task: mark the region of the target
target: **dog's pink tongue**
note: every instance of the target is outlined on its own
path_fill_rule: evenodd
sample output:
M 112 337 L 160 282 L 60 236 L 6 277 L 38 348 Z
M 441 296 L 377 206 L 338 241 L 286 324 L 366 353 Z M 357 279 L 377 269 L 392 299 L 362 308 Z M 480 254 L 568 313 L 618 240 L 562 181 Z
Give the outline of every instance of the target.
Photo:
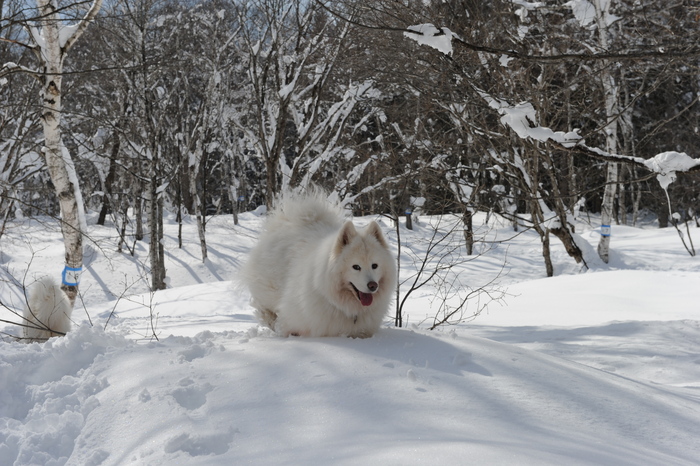
M 360 292 L 358 290 L 358 294 L 360 298 L 361 304 L 364 306 L 369 306 L 372 304 L 373 298 L 372 294 Z

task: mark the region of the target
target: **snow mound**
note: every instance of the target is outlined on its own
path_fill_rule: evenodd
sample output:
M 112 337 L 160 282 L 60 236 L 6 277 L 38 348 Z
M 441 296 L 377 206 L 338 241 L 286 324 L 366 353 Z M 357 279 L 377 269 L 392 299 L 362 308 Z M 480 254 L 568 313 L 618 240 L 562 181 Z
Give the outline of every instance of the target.
M 424 461 L 455 465 L 464 459 L 483 464 L 515 457 L 522 464 L 661 464 L 690 462 L 700 454 L 695 435 L 700 414 L 697 401 L 671 389 L 645 384 L 548 355 L 464 334 L 385 329 L 369 340 L 280 338 L 256 332 L 205 332 L 195 337 L 171 337 L 142 346 L 98 330 L 82 327 L 65 338 L 42 345 L 0 344 L 4 402 L 0 432 L 0 463 L 5 464 L 243 464 L 281 464 L 294 459 L 294 464 L 413 464 Z

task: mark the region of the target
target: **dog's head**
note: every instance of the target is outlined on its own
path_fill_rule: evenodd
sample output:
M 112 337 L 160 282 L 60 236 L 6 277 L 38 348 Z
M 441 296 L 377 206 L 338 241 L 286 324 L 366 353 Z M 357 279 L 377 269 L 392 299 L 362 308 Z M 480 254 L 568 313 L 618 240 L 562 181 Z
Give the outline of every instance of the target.
M 389 251 L 387 242 L 378 224 L 374 221 L 359 232 L 349 220 L 343 226 L 339 232 L 334 247 L 334 264 L 339 273 L 337 285 L 344 297 L 362 307 L 372 306 L 378 296 L 385 296 L 391 293 L 395 282 L 395 268 L 394 261 Z

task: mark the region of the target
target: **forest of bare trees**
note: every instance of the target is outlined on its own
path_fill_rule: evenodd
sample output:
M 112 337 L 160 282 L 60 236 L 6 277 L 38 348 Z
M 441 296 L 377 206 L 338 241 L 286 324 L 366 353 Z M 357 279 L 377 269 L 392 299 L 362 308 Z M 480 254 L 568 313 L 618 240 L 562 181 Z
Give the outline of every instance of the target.
M 197 218 L 203 260 L 206 256 L 206 218 L 211 215 L 236 213 L 272 203 L 278 192 L 318 184 L 359 214 L 384 213 L 398 217 L 417 197 L 426 199 L 423 212 L 463 215 L 467 239 L 475 210 L 493 211 L 513 220 L 515 228 L 533 228 L 541 235 L 545 263 L 550 234 L 561 240 L 574 260 L 583 261 L 568 220 L 574 212 L 600 213 L 603 233 L 599 252 L 606 261 L 610 224 L 636 224 L 643 216 L 656 215 L 660 227 L 698 222 L 700 166 L 677 172 L 666 193 L 645 160 L 672 151 L 697 159 L 700 134 L 700 7 L 695 0 L 670 0 L 661 4 L 631 0 L 475 1 L 180 0 L 3 1 L 0 30 L 0 238 L 7 220 L 31 216 L 63 216 L 68 268 L 79 268 L 80 210 L 99 212 L 98 223 L 113 223 L 127 252 L 135 241 L 150 240 L 153 288 L 164 288 L 162 238 L 164 213 Z M 523 134 L 510 121 L 517 109 L 525 127 L 571 135 L 575 143 Z M 428 35 L 445 39 L 452 49 L 446 53 L 414 39 Z

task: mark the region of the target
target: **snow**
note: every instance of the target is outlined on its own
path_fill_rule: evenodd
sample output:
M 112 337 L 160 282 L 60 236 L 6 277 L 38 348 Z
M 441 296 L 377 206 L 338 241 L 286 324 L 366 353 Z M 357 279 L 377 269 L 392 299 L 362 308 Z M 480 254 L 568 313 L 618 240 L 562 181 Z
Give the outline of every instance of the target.
M 676 172 L 684 172 L 700 165 L 700 159 L 694 159 L 686 154 L 673 151 L 669 151 L 658 154 L 652 158 L 645 160 L 644 163 L 649 169 L 657 174 L 657 178 L 663 190 L 667 190 L 668 186 L 676 179 Z
M 30 35 L 38 48 L 43 52 L 45 50 L 46 44 L 42 29 L 29 25 L 31 26 L 28 27 Z
M 453 50 L 451 41 L 452 41 L 453 34 L 448 28 L 444 27 L 438 29 L 432 24 L 428 23 L 424 24 L 410 26 L 406 29 L 413 32 L 404 32 L 404 36 L 413 40 L 422 45 L 426 45 L 435 49 L 446 55 L 451 55 Z
M 78 22 L 73 24 L 60 26 L 59 31 L 59 45 L 62 49 L 66 44 L 76 33 L 80 26 L 80 22 Z
M 499 62 L 500 66 L 505 67 L 507 68 L 511 60 L 512 61 L 514 59 L 505 55 L 501 55 L 499 59 Z
M 543 2 L 529 2 L 522 0 L 511 0 L 514 5 L 517 5 L 529 10 L 545 7 L 545 3 Z
M 520 138 L 526 139 L 529 138 L 540 141 L 545 142 L 550 139 L 561 144 L 566 147 L 573 147 L 582 137 L 575 131 L 564 132 L 560 131 L 554 131 L 549 128 L 537 125 L 537 113 L 532 104 L 528 102 L 523 102 L 515 105 L 511 105 L 504 101 L 493 97 L 481 90 L 480 94 L 490 107 L 496 110 L 502 115 L 500 119 L 503 125 L 512 128 Z
M 502 115 L 500 120 L 503 125 L 509 127 L 522 139 L 531 139 L 543 142 L 550 140 L 557 142 L 565 147 L 572 147 L 578 144 L 593 152 L 609 158 L 618 158 L 622 161 L 631 161 L 645 165 L 649 170 L 657 174 L 657 179 L 662 189 L 667 190 L 668 186 L 676 180 L 676 173 L 689 171 L 700 165 L 700 159 L 693 158 L 685 153 L 673 151 L 660 153 L 649 159 L 613 154 L 606 152 L 601 149 L 587 146 L 579 134 L 577 129 L 568 132 L 560 131 L 537 125 L 537 112 L 532 104 L 528 102 L 522 102 L 513 106 L 506 101 L 494 97 L 484 91 L 480 90 L 478 92 L 491 108 L 495 109 Z
M 572 0 L 563 5 L 566 7 L 570 7 L 576 19 L 582 28 L 590 25 L 595 22 L 596 14 L 595 6 L 586 0 Z
M 553 239 L 551 252 L 557 276 L 545 279 L 539 236 L 529 231 L 514 233 L 508 223 L 493 215 L 474 214 L 476 249 L 483 254 L 457 266 L 464 283 L 477 287 L 501 274 L 498 286 L 507 292 L 503 304 L 495 303 L 474 319 L 432 331 L 426 330 L 440 310 L 434 286 L 418 289 L 406 305 L 407 329 L 387 325 L 371 339 L 321 338 L 281 338 L 255 324 L 247 293 L 231 284 L 262 226 L 263 218 L 253 213 L 240 214 L 238 227 L 230 217 L 211 217 L 206 230 L 210 260 L 201 262 L 195 219 L 186 218 L 183 228 L 184 248 L 177 249 L 177 225 L 170 216 L 165 222 L 166 265 L 171 289 L 151 294 L 147 288 L 147 245 L 137 242 L 134 256 L 117 254 L 115 227 L 94 225 L 95 213 L 87 217 L 94 256 L 83 274 L 74 330 L 65 337 L 26 345 L 6 337 L 0 343 L 0 465 L 301 464 L 510 464 L 691 465 L 700 462 L 700 263 L 685 252 L 674 229 L 659 229 L 652 223 L 640 227 L 616 226 L 609 264 L 590 260 L 591 270 L 583 272 Z M 60 273 L 63 251 L 58 222 L 26 219 L 9 225 L 0 245 L 1 303 L 21 310 L 23 296 L 9 279 Z M 408 279 L 418 266 L 410 258 L 424 254 L 437 218 L 420 217 L 411 232 L 402 227 L 402 279 Z M 577 240 L 589 253 L 597 242 L 597 217 L 576 219 Z M 393 227 L 386 219 L 378 219 L 393 246 L 397 242 Z M 0 319 L 17 321 L 8 308 L 0 307 Z M 18 334 L 18 327 L 0 322 L 4 332 Z M 451 229 L 450 217 L 440 223 L 441 235 Z
M 565 7 L 570 7 L 576 19 L 581 27 L 595 26 L 596 18 L 596 6 L 587 0 L 572 0 L 564 4 Z M 622 18 L 609 13 L 610 5 L 610 0 L 593 0 L 599 4 L 599 9 L 604 20 L 606 26 L 609 26 Z

